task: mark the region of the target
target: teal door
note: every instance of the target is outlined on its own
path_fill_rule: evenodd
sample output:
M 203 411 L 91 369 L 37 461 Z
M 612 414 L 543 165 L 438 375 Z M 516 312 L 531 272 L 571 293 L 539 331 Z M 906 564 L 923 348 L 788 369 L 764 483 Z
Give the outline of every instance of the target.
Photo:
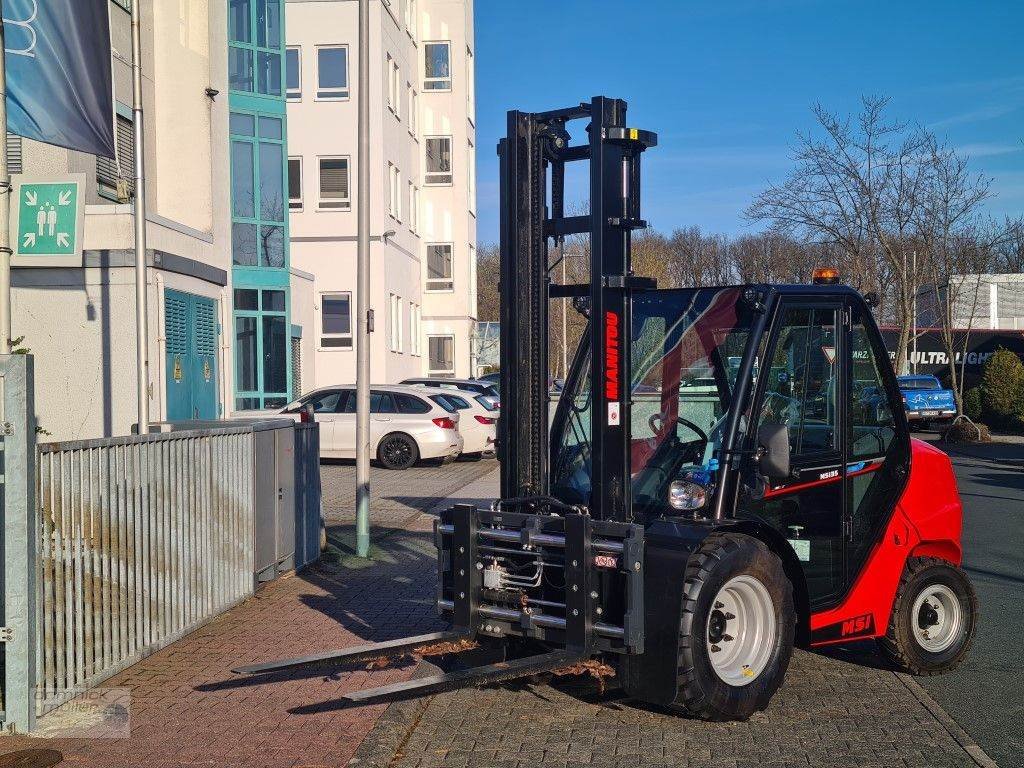
M 167 395 L 167 420 L 212 419 L 219 417 L 217 391 L 216 356 L 218 332 L 215 303 L 209 299 L 173 290 L 165 290 L 165 316 Z

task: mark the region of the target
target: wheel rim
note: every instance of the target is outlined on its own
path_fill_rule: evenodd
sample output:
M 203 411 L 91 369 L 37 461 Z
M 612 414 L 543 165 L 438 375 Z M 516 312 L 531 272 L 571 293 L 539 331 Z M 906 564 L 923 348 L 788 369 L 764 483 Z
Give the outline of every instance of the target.
M 405 441 L 395 438 L 387 441 L 381 451 L 386 462 L 392 465 L 399 465 L 407 463 L 411 457 L 412 453 L 410 446 Z
M 947 650 L 959 640 L 964 621 L 963 610 L 960 600 L 952 589 L 942 583 L 926 587 L 919 595 L 912 606 L 911 618 L 914 637 L 920 647 L 931 653 L 939 653 Z
M 713 668 L 720 679 L 733 686 L 744 686 L 754 681 L 767 667 L 776 643 L 777 633 L 774 604 L 768 591 L 762 582 L 750 575 L 740 575 L 728 581 L 716 595 L 706 628 L 706 642 L 708 654 Z

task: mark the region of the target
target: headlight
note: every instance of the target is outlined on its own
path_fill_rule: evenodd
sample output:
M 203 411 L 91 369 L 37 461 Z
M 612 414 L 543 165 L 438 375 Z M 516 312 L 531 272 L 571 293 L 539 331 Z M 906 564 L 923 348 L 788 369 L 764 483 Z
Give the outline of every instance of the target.
M 685 480 L 676 480 L 671 483 L 669 494 L 669 503 L 675 510 L 698 510 L 706 504 L 708 496 L 708 489 L 704 486 Z

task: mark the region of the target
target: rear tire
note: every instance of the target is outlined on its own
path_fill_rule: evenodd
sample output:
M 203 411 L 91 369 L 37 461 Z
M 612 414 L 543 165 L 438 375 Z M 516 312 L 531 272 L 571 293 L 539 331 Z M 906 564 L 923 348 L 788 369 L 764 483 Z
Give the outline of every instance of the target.
M 782 561 L 764 542 L 740 533 L 717 533 L 707 538 L 699 550 L 690 556 L 686 570 L 680 626 L 676 701 L 669 707 L 676 712 L 713 720 L 745 720 L 757 711 L 764 710 L 783 681 L 792 653 L 795 630 L 795 615 L 792 586 L 783 569 Z
M 887 633 L 879 642 L 882 652 L 899 669 L 912 675 L 929 676 L 950 671 L 961 663 L 969 651 L 976 631 L 978 603 L 973 587 L 962 570 L 949 562 L 934 558 L 913 558 L 908 561 L 898 588 Z
M 391 433 L 382 438 L 378 446 L 378 459 L 384 468 L 395 470 L 404 470 L 413 466 L 419 458 L 418 446 L 413 438 L 403 433 Z

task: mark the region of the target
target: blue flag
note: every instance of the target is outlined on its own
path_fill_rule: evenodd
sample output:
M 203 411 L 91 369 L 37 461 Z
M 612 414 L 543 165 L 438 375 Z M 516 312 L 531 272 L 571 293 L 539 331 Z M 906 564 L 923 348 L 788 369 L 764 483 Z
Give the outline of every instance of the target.
M 8 132 L 54 145 L 110 158 L 115 158 L 111 49 L 107 0 L 4 0 L 3 5 L 7 74 Z

